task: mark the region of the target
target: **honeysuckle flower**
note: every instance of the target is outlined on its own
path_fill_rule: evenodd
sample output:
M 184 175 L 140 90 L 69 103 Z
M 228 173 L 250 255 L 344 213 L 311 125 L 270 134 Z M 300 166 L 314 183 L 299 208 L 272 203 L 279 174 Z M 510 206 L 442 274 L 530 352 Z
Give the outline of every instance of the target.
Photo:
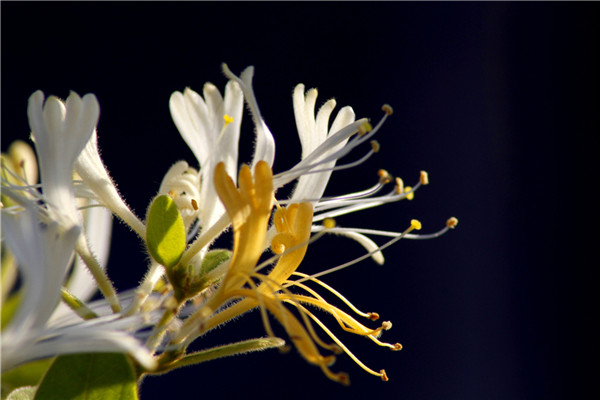
M 267 313 L 273 314 L 303 358 L 320 368 L 329 379 L 348 384 L 348 375 L 330 369 L 336 355 L 344 353 L 366 371 L 387 381 L 386 371 L 372 369 L 360 361 L 329 326 L 322 322 L 314 310 L 333 317 L 341 331 L 366 337 L 377 345 L 398 351 L 402 345 L 380 341 L 380 334 L 392 327 L 389 321 L 371 326 L 379 317 L 378 313 L 359 311 L 349 300 L 323 281 L 321 277 L 370 257 L 383 265 L 382 251 L 400 239 L 425 239 L 439 236 L 458 223 L 451 217 L 441 231 L 417 236 L 422 224 L 413 219 L 404 230 L 394 232 L 334 225 L 332 218 L 414 197 L 414 192 L 429 181 L 424 170 L 412 188 L 382 169 L 374 186 L 352 193 L 325 197 L 326 187 L 334 171 L 359 165 L 379 150 L 379 144 L 372 139 L 392 112 L 390 106 L 383 106 L 384 115 L 374 128 L 366 118 L 356 119 L 352 107 L 342 107 L 330 124 L 336 102 L 330 99 L 315 113 L 317 91 L 298 84 L 293 93 L 293 108 L 302 150 L 301 160 L 291 169 L 274 174 L 275 140 L 261 114 L 252 87 L 253 67 L 246 68 L 238 77 L 223 64 L 223 72 L 229 80 L 222 96 L 214 85 L 206 83 L 202 96 L 188 88 L 171 96 L 169 106 L 176 127 L 196 157 L 199 169 L 179 160 L 166 172 L 143 221 L 133 214 L 118 191 L 100 157 L 96 125 L 100 109 L 93 94 L 80 97 L 72 93 L 65 103 L 51 96 L 45 103 L 42 92 L 32 94 L 28 111 L 42 173 L 41 189 L 32 178 L 35 158 L 21 147 L 2 156 L 3 241 L 15 255 L 23 283 L 25 296 L 17 314 L 4 329 L 2 338 L 3 368 L 41 357 L 74 352 L 119 351 L 134 356 L 138 373 L 158 373 L 228 355 L 282 346 L 284 341 L 276 337 Z M 143 240 L 149 255 L 148 270 L 138 287 L 117 296 L 105 272 L 111 224 L 110 213 L 121 219 Z M 310 275 L 302 272 L 302 263 L 311 243 L 327 234 L 345 235 L 366 248 L 365 255 Z M 210 330 L 254 309 L 259 310 L 267 336 L 189 353 L 188 345 Z M 238 165 L 238 148 L 244 101 L 248 106 L 255 128 L 255 151 L 248 165 Z M 231 226 L 234 235 L 232 248 L 213 248 L 216 239 Z M 371 146 L 356 161 L 347 161 L 345 157 L 368 142 Z M 295 184 L 289 198 L 276 197 L 280 188 Z M 88 299 L 99 288 L 105 298 L 90 304 Z M 58 149 L 72 139 L 66 147 L 68 157 L 57 160 Z M 389 241 L 379 246 L 373 236 L 387 237 Z M 321 291 L 333 295 L 334 301 L 326 300 Z M 385 185 L 394 182 L 393 189 L 384 193 Z M 93 273 L 87 276 L 82 264 Z M 324 332 L 330 342 L 320 338 Z
M 371 256 L 379 263 L 383 263 L 382 249 L 403 238 L 423 238 L 440 235 L 456 224 L 452 218 L 443 230 L 432 235 L 416 235 L 409 233 L 422 227 L 415 219 L 403 232 L 387 232 L 369 229 L 334 227 L 328 220 L 325 227 L 313 224 L 329 218 L 404 199 L 411 199 L 418 187 L 428 183 L 427 174 L 422 172 L 418 185 L 405 188 L 401 179 L 397 178 L 395 187 L 387 194 L 376 196 L 392 178 L 385 170 L 379 171 L 379 182 L 373 187 L 363 191 L 329 198 L 322 197 L 333 170 L 358 165 L 379 149 L 377 142 L 371 142 L 371 150 L 357 162 L 336 167 L 336 162 L 373 136 L 392 112 L 391 107 L 383 106 L 384 116 L 374 129 L 366 119 L 356 120 L 351 107 L 343 107 L 329 128 L 329 119 L 335 106 L 335 100 L 327 101 L 315 116 L 316 90 L 304 91 L 304 85 L 298 85 L 293 94 L 295 116 L 302 145 L 302 160 L 289 170 L 273 176 L 271 169 L 275 148 L 272 135 L 261 116 L 251 87 L 252 69 L 248 68 L 238 78 L 224 65 L 225 75 L 240 86 L 253 117 L 257 136 L 257 147 L 251 164 L 254 168 L 254 176 L 248 166 L 241 167 L 237 189 L 235 176 L 231 176 L 232 167 L 220 162 L 214 169 L 214 187 L 229 217 L 224 224 L 215 223 L 196 240 L 203 246 L 190 246 L 188 254 L 210 244 L 231 221 L 234 240 L 232 257 L 209 274 L 221 273 L 220 278 L 210 280 L 218 283 L 216 291 L 171 335 L 171 346 L 183 348 L 205 332 L 255 307 L 259 307 L 268 333 L 272 332 L 264 313 L 267 309 L 281 322 L 302 355 L 310 362 L 319 366 L 329 378 L 342 382 L 348 381 L 346 375 L 333 373 L 329 368 L 333 356 L 322 356 L 319 347 L 336 352 L 345 352 L 365 370 L 386 380 L 385 371 L 375 371 L 363 364 L 305 305 L 310 305 L 332 315 L 344 330 L 368 337 L 378 345 L 399 351 L 400 345 L 381 342 L 378 338 L 382 331 L 391 328 L 391 323 L 385 322 L 376 328 L 369 328 L 341 309 L 327 302 L 306 284 L 312 282 L 334 294 L 358 316 L 373 320 L 378 318 L 378 314 L 361 312 L 340 294 L 320 280 L 318 276 L 348 266 L 357 259 L 312 276 L 297 271 L 305 254 L 312 232 L 334 233 L 353 238 L 369 251 L 363 258 Z M 275 212 L 272 226 L 268 228 L 275 190 L 295 180 L 299 181 L 290 198 L 275 201 L 284 206 Z M 314 332 L 309 319 L 321 327 L 335 344 L 324 344 Z M 228 118 L 220 108 L 211 115 L 205 112 L 201 118 L 219 121 Z M 392 236 L 392 240 L 380 247 L 366 235 Z M 268 246 L 277 255 L 268 261 L 258 265 L 260 257 Z M 296 307 L 303 319 L 298 319 L 286 309 L 284 302 Z M 182 263 L 199 263 L 201 259 L 183 256 Z M 260 271 L 266 266 L 277 262 L 270 273 Z M 295 294 L 290 291 L 295 288 L 307 294 Z M 183 125 L 173 116 L 181 132 Z M 208 185 L 203 174 L 202 187 Z
M 81 216 L 78 211 L 73 192 L 73 181 L 72 176 L 74 162 L 88 142 L 96 126 L 99 116 L 99 108 L 95 95 L 89 94 L 81 98 L 73 91 L 65 102 L 51 95 L 44 103 L 44 94 L 40 91 L 36 91 L 29 99 L 28 113 L 29 121 L 39 160 L 42 186 L 45 201 L 48 206 L 48 211 L 52 218 L 63 223 L 66 229 L 76 225 L 81 226 Z
M 22 279 L 22 299 L 15 315 L 3 329 L 1 346 L 2 352 L 2 369 L 7 370 L 26 362 L 53 355 L 80 352 L 100 352 L 113 351 L 128 352 L 146 367 L 152 368 L 155 363 L 146 349 L 131 335 L 120 329 L 113 328 L 110 323 L 105 323 L 65 325 L 48 323 L 61 297 L 61 288 L 71 261 L 76 242 L 80 235 L 80 227 L 74 226 L 65 231 L 56 221 L 41 226 L 34 203 L 23 202 L 24 211 L 16 214 L 4 214 L 2 218 L 2 229 L 3 239 L 17 260 Z
M 182 92 L 173 92 L 169 104 L 172 117 L 183 138 L 194 154 L 200 166 L 201 179 L 199 204 L 200 210 L 200 222 L 204 228 L 214 224 L 223 214 L 224 210 L 216 195 L 212 178 L 216 164 L 220 162 L 224 163 L 228 173 L 235 174 L 238 162 L 238 145 L 243 107 L 243 96 L 242 91 L 236 82 L 230 81 L 225 88 L 224 99 L 216 87 L 209 83 L 205 84 L 202 98 L 199 94 L 188 88 Z

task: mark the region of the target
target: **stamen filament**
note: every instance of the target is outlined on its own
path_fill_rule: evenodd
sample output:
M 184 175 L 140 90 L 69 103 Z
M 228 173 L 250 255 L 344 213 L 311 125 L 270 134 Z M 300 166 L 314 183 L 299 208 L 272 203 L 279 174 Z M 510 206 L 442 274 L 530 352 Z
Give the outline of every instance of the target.
M 343 264 L 337 266 L 306 277 L 301 279 L 295 282 L 303 282 L 310 279 L 316 278 L 344 269 L 361 261 L 370 257 L 377 252 L 379 252 L 392 245 L 406 236 L 410 232 L 415 229 L 412 225 L 408 229 L 401 233 L 397 236 L 378 248 L 352 260 Z

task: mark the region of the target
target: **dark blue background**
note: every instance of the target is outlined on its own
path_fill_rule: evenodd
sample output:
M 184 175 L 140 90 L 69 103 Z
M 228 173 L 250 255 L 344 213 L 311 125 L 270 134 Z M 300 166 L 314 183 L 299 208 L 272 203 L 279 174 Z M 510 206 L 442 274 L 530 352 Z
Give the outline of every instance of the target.
M 594 209 L 590 207 L 597 169 L 595 137 L 599 132 L 598 44 L 600 15 L 598 3 L 140 3 L 2 3 L 2 146 L 27 135 L 26 98 L 37 89 L 66 98 L 70 90 L 96 93 L 102 108 L 99 129 L 103 157 L 122 194 L 141 216 L 167 168 L 179 158 L 195 162 L 169 117 L 168 100 L 171 93 L 189 86 L 200 92 L 205 80 L 222 88 L 226 81 L 218 67 L 225 60 L 235 73 L 252 63 L 256 67 L 255 88 L 261 110 L 278 143 L 275 171 L 292 166 L 300 154 L 291 105 L 291 91 L 298 82 L 320 89 L 319 103 L 335 95 L 339 106 L 351 104 L 359 117 L 381 118 L 380 105 L 390 103 L 396 112 L 378 136 L 383 151 L 358 169 L 334 175 L 328 194 L 359 190 L 374 182 L 376 169 L 383 168 L 414 183 L 421 168 L 430 172 L 431 185 L 417 193 L 416 200 L 338 219 L 341 225 L 402 230 L 412 218 L 419 218 L 428 232 L 437 230 L 452 214 L 461 220 L 458 229 L 435 241 L 403 241 L 386 252 L 387 262 L 382 268 L 369 260 L 325 279 L 364 309 L 376 311 L 395 325 L 383 338 L 405 346 L 395 354 L 361 339 L 340 335 L 357 356 L 375 369 L 386 368 L 391 380 L 384 384 L 341 356 L 333 370 L 349 371 L 353 385 L 347 388 L 328 381 L 318 369 L 307 364 L 294 352 L 282 355 L 275 351 L 216 361 L 145 381 L 141 399 L 171 398 L 262 398 L 273 395 L 290 399 L 338 397 L 421 399 L 553 399 L 590 397 L 591 350 L 586 340 L 590 330 L 592 290 Z M 135 286 L 145 271 L 140 243 L 126 228 L 117 225 L 109 271 L 120 290 Z M 313 272 L 362 254 L 357 244 L 329 237 L 312 247 L 302 270 Z M 258 314 L 251 314 L 208 335 L 200 344 L 215 344 L 264 334 Z M 251 154 L 252 128 L 247 115 L 243 128 L 245 161 Z

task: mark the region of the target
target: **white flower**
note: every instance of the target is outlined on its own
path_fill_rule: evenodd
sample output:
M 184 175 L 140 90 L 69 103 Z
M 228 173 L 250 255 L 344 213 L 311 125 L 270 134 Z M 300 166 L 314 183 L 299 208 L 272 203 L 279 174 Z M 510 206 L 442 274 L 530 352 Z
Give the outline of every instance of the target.
M 306 159 L 332 135 L 354 122 L 355 115 L 351 107 L 347 106 L 339 111 L 333 123 L 329 129 L 329 118 L 336 105 L 335 99 L 329 100 L 320 108 L 316 117 L 314 113 L 317 94 L 317 89 L 311 89 L 304 94 L 305 87 L 302 83 L 295 87 L 293 95 L 293 105 L 297 128 L 302 147 L 302 159 Z M 320 199 L 323 194 L 332 172 L 331 168 L 335 166 L 337 159 L 333 159 L 328 162 L 322 163 L 319 167 L 324 172 L 301 175 L 292 197 L 293 201 L 301 201 L 305 199 Z M 347 142 L 347 137 L 330 147 L 323 153 L 323 157 L 331 156 L 344 147 Z
M 17 259 L 18 266 L 22 274 L 23 296 L 16 314 L 3 331 L 1 344 L 2 356 L 2 369 L 6 370 L 29 361 L 58 354 L 78 352 L 101 352 L 112 351 L 129 352 L 143 365 L 152 368 L 154 362 L 146 349 L 131 335 L 120 329 L 113 329 L 114 319 L 96 321 L 92 324 L 83 322 L 65 325 L 48 323 L 60 299 L 61 288 L 71 261 L 75 244 L 80 234 L 80 229 L 75 226 L 66 231 L 54 221 L 42 227 L 37 218 L 38 214 L 33 203 L 24 203 L 25 211 L 15 214 L 2 214 L 2 227 L 3 239 Z
M 204 87 L 204 98 L 187 87 L 183 92 L 174 92 L 170 99 L 170 109 L 172 117 L 181 135 L 195 155 L 200 166 L 201 186 L 199 203 L 201 225 L 206 228 L 214 224 L 224 214 L 224 209 L 219 201 L 214 188 L 213 177 L 216 164 L 223 161 L 229 174 L 235 175 L 238 161 L 238 145 L 243 107 L 243 97 L 241 89 L 237 83 L 231 81 L 226 85 L 224 99 L 216 87 L 208 82 Z
M 67 228 L 76 225 L 81 225 L 81 217 L 78 211 L 73 192 L 72 180 L 73 166 L 74 162 L 88 142 L 96 126 L 99 116 L 99 107 L 96 98 L 92 93 L 81 98 L 72 91 L 65 103 L 53 95 L 44 102 L 44 94 L 40 91 L 36 91 L 29 99 L 28 113 L 29 121 L 39 160 L 43 193 L 46 202 L 49 206 L 48 211 L 52 218 L 60 222 Z

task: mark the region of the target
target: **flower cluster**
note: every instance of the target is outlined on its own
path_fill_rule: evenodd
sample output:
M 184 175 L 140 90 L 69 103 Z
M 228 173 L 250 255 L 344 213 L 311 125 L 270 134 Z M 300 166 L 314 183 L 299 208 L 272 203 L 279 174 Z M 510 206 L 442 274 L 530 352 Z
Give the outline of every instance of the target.
M 422 225 L 413 219 L 402 232 L 393 232 L 335 226 L 334 217 L 405 199 L 412 199 L 417 188 L 429 182 L 424 171 L 412 188 L 381 169 L 378 183 L 362 191 L 333 197 L 323 196 L 332 172 L 361 164 L 380 148 L 372 138 L 393 111 L 387 104 L 380 122 L 374 127 L 365 119 L 356 119 L 352 107 L 341 108 L 330 124 L 336 102 L 330 99 L 315 113 L 317 91 L 298 84 L 293 93 L 294 114 L 302 147 L 302 159 L 289 170 L 274 174 L 272 168 L 275 155 L 275 140 L 262 117 L 252 89 L 253 67 L 248 67 L 237 77 L 223 64 L 224 73 L 229 79 L 223 96 L 215 86 L 207 82 L 202 96 L 189 88 L 171 95 L 170 111 L 179 132 L 196 157 L 199 170 L 180 160 L 167 171 L 144 219 L 137 217 L 120 195 L 100 157 L 96 129 L 100 110 L 95 96 L 71 93 L 65 101 L 36 92 L 29 98 L 28 115 L 36 154 L 22 141 L 15 142 L 2 157 L 2 370 L 30 361 L 59 354 L 91 352 L 125 352 L 131 356 L 142 373 L 159 373 L 220 357 L 285 345 L 275 334 L 268 314 L 277 319 L 300 354 L 332 380 L 347 384 L 348 375 L 330 370 L 335 355 L 345 353 L 367 372 L 387 380 L 385 370 L 373 370 L 360 361 L 313 310 L 332 316 L 343 331 L 366 337 L 378 345 L 399 351 L 401 344 L 380 341 L 380 334 L 392 326 L 388 321 L 371 326 L 380 315 L 361 311 L 320 277 L 369 257 L 382 264 L 384 249 L 403 238 L 430 238 L 439 236 L 458 223 L 451 217 L 441 231 L 426 235 L 414 234 Z M 138 235 L 150 254 L 147 272 L 138 288 L 118 294 L 106 273 L 112 219 L 115 215 Z M 366 250 L 364 256 L 310 276 L 298 270 L 311 243 L 327 234 L 343 235 L 360 243 Z M 189 353 L 188 346 L 208 331 L 254 309 L 258 309 L 268 336 Z M 238 145 L 244 102 L 249 108 L 255 128 L 255 148 L 251 163 L 238 166 Z M 230 228 L 234 238 L 231 249 L 214 248 L 215 239 Z M 367 152 L 356 161 L 341 165 L 338 161 L 367 142 Z M 277 198 L 278 189 L 295 183 L 289 198 Z M 103 294 L 103 301 L 88 302 L 97 289 Z M 334 295 L 338 304 L 329 303 L 318 291 Z M 390 237 L 385 245 L 377 245 L 372 236 Z M 318 328 L 329 338 L 326 342 L 318 335 Z M 384 187 L 392 182 L 392 190 L 381 194 Z M 38 163 L 41 179 L 37 184 Z

